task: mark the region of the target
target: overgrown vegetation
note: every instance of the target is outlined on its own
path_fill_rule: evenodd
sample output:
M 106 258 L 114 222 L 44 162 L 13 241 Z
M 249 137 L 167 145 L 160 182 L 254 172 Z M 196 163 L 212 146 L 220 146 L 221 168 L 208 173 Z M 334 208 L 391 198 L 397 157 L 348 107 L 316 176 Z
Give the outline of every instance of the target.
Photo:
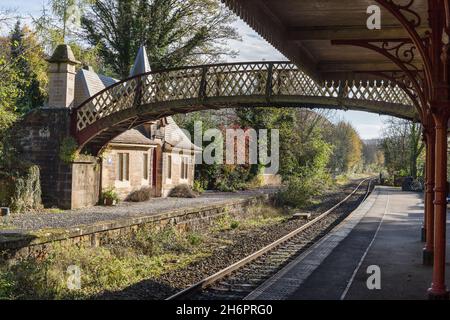
M 160 231 L 148 230 L 139 231 L 131 238 L 123 237 L 111 244 L 104 247 L 81 247 L 73 246 L 57 247 L 51 250 L 50 254 L 43 259 L 29 258 L 16 261 L 10 267 L 4 262 L 0 268 L 0 299 L 62 299 L 87 298 L 94 297 L 106 291 L 117 291 L 147 278 L 157 277 L 176 268 L 180 268 L 208 254 L 197 247 L 202 241 L 198 234 L 191 234 L 183 235 L 171 228 L 166 228 Z M 67 284 L 69 275 L 67 271 L 70 266 L 77 266 L 81 271 L 81 290 L 69 290 Z
M 77 151 L 78 145 L 76 141 L 73 137 L 65 137 L 62 141 L 60 147 L 59 154 L 59 158 L 64 162 L 67 164 L 74 162 L 77 158 L 78 154 Z
M 192 190 L 191 186 L 190 186 L 186 184 L 180 184 L 182 185 L 178 185 L 171 189 L 169 193 L 169 197 L 178 198 L 196 198 L 198 195 Z
M 108 205 L 114 205 L 118 203 L 120 199 L 118 194 L 114 187 L 108 187 L 102 191 L 100 202 L 103 204 Z
M 286 221 L 290 216 L 286 215 L 281 208 L 274 207 L 265 205 L 266 206 L 259 205 L 249 208 L 249 212 L 246 216 L 246 218 L 242 218 L 234 217 L 230 214 L 226 214 L 222 216 L 217 220 L 212 228 L 212 232 L 224 232 L 237 229 L 242 230 L 264 227 L 264 226 L 278 224 Z
M 21 212 L 32 211 L 42 209 L 40 178 L 40 172 L 39 167 L 32 165 L 27 165 L 23 164 L 19 167 L 16 167 L 14 171 L 9 171 L 5 172 L 0 169 L 0 205 L 3 206 L 10 207 L 11 211 L 15 213 Z
M 55 246 L 46 257 L 20 259 L 11 264 L 6 262 L 0 263 L 0 299 L 83 299 L 99 297 L 104 293 L 118 291 L 145 279 L 156 279 L 164 274 L 173 270 L 180 269 L 212 254 L 217 245 L 233 244 L 221 236 L 226 232 L 239 232 L 284 222 L 287 218 L 280 210 L 267 206 L 256 206 L 251 208 L 245 219 L 226 215 L 217 221 L 210 229 L 203 232 L 180 232 L 169 226 L 159 230 L 152 228 L 141 229 L 131 236 L 124 235 L 108 244 L 102 247 L 68 246 Z M 67 271 L 70 266 L 77 266 L 81 272 L 81 289 L 69 290 L 67 284 L 71 274 Z
M 126 199 L 126 201 L 133 202 L 144 202 L 150 200 L 151 196 L 151 192 L 152 188 L 150 187 L 143 187 L 140 189 L 135 191 L 128 195 L 128 196 Z
M 415 179 L 423 177 L 424 173 L 425 154 L 424 145 L 422 138 L 422 132 L 420 124 L 405 120 L 391 118 L 387 121 L 380 147 L 384 154 L 384 160 L 387 175 L 385 177 L 387 183 L 395 184 L 398 178 L 409 176 Z
M 288 108 L 266 108 L 250 107 L 228 111 L 195 113 L 181 117 L 177 117 L 177 121 L 193 135 L 196 122 L 201 122 L 203 132 L 211 128 L 221 128 L 222 138 L 214 138 L 212 146 L 226 144 L 225 129 L 232 129 L 245 131 L 251 128 L 258 132 L 262 129 L 275 129 L 279 131 L 279 150 L 280 168 L 279 172 L 285 185 L 279 196 L 279 200 L 289 206 L 305 206 L 316 196 L 335 183 L 335 178 L 342 175 L 358 173 L 363 171 L 371 165 L 371 161 L 363 152 L 363 143 L 357 132 L 349 123 L 341 121 L 335 123 L 331 121 L 333 113 L 326 111 L 314 111 Z M 263 181 L 262 175 L 266 169 L 263 165 L 249 164 L 249 154 L 245 155 L 246 163 L 238 165 L 224 164 L 227 155 L 223 154 L 223 161 L 217 161 L 213 164 L 205 164 L 197 165 L 195 175 L 198 185 L 203 188 L 229 192 L 246 189 L 260 187 Z M 206 141 L 202 148 L 211 148 L 210 142 Z M 245 142 L 248 147 L 252 138 L 248 135 Z M 267 141 L 269 151 L 272 141 Z M 256 139 L 262 139 L 259 135 Z

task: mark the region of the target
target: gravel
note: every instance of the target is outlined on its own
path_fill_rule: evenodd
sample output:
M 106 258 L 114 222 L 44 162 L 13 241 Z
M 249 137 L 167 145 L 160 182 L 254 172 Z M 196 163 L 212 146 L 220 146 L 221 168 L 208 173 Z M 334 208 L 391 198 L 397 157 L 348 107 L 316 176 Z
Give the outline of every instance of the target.
M 195 262 L 184 268 L 169 272 L 157 278 L 145 280 L 118 292 L 108 292 L 96 299 L 135 299 L 154 300 L 163 299 L 187 287 L 224 268 L 267 245 L 303 225 L 306 221 L 300 220 L 289 220 L 283 223 L 243 230 L 238 229 L 221 233 L 220 238 L 224 240 L 231 240 L 229 245 L 223 245 L 215 248 L 212 255 L 199 261 Z M 312 213 L 314 217 L 332 207 L 354 190 L 359 181 L 355 181 L 328 193 L 320 198 L 326 200 L 305 210 Z M 363 190 L 353 197 L 347 203 L 336 210 L 333 214 L 318 225 L 317 230 L 309 232 L 314 237 L 330 228 L 356 208 L 365 191 Z
M 69 228 L 103 222 L 148 216 L 175 209 L 191 207 L 199 207 L 213 205 L 227 202 L 231 200 L 238 200 L 247 198 L 266 193 L 274 193 L 275 189 L 257 189 L 259 190 L 244 191 L 235 193 L 213 192 L 207 192 L 196 198 L 184 199 L 186 198 L 153 198 L 149 201 L 140 203 L 122 202 L 118 205 L 114 207 L 96 206 L 90 208 L 52 212 L 52 210 L 36 213 L 16 214 L 9 218 L 7 222 L 7 228 L 0 228 L 0 233 L 35 231 L 41 229 Z

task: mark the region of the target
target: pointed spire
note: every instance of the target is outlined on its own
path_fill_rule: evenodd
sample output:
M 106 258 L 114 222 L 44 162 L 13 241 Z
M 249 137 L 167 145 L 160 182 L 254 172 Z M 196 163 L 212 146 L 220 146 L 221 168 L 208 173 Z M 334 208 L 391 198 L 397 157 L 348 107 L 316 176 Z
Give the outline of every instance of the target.
M 151 69 L 146 50 L 145 46 L 141 46 L 136 57 L 135 61 L 130 73 L 130 76 L 134 76 L 139 74 L 146 73 L 151 71 Z

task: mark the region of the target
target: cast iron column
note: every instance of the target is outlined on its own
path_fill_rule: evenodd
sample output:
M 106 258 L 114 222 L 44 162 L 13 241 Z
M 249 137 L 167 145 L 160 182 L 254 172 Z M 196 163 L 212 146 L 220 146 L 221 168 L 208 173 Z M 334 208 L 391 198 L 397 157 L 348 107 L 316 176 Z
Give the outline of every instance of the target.
M 425 134 L 426 138 L 426 179 L 425 202 L 425 234 L 426 244 L 423 251 L 423 265 L 433 265 L 434 232 L 434 197 L 435 153 L 435 128 L 432 126 L 426 128 Z
M 443 110 L 440 107 L 433 115 L 436 127 L 435 128 L 436 139 L 435 150 L 435 179 L 434 218 L 434 254 L 433 277 L 431 288 L 427 291 L 430 299 L 448 299 L 449 297 L 445 283 L 446 237 L 446 222 L 447 200 L 447 139 L 448 117 L 447 110 Z

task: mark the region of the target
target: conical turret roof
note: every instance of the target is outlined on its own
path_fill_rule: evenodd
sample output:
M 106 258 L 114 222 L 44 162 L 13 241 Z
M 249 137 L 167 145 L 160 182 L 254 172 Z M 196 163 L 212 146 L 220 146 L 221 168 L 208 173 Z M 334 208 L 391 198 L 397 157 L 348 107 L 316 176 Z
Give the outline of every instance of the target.
M 139 74 L 146 73 L 151 71 L 151 69 L 146 50 L 145 46 L 141 46 L 136 57 L 134 64 L 130 72 L 130 76 L 134 76 Z

